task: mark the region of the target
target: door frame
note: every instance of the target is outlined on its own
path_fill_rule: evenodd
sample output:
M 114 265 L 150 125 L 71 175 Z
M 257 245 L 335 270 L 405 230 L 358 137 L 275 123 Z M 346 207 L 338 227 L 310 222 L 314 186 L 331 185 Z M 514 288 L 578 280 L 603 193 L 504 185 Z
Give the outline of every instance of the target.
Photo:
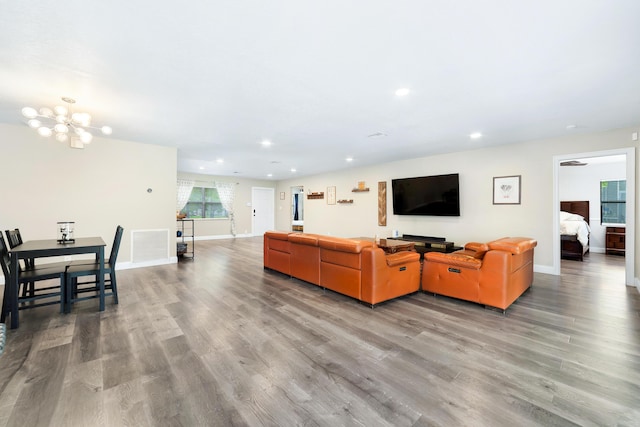
M 602 151 L 559 155 L 553 156 L 553 231 L 554 235 L 553 240 L 553 259 L 552 274 L 560 275 L 560 237 L 559 214 L 560 210 L 559 189 L 559 170 L 561 161 L 593 157 L 602 157 L 616 155 L 626 155 L 626 175 L 627 189 L 626 216 L 627 220 L 625 238 L 626 247 L 625 258 L 625 284 L 628 286 L 635 286 L 635 224 L 636 218 L 635 195 L 636 172 L 635 167 L 636 162 L 635 151 L 635 147 L 629 147 Z

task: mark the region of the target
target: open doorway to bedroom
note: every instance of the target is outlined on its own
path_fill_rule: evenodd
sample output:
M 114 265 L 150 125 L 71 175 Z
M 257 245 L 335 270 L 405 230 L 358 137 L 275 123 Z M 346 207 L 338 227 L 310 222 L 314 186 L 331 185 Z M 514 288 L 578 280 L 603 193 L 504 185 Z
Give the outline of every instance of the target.
M 624 283 L 630 286 L 634 285 L 634 234 L 635 202 L 634 198 L 635 166 L 635 150 L 631 148 L 593 153 L 583 153 L 564 156 L 555 156 L 554 161 L 554 208 L 555 228 L 557 239 L 554 245 L 555 268 L 557 274 L 571 274 L 578 270 L 591 274 L 603 274 L 613 283 Z M 607 204 L 607 188 L 613 194 L 620 197 L 624 204 Z M 613 191 L 613 187 L 619 184 L 623 191 Z M 616 242 L 612 251 L 612 237 L 617 238 Z M 612 230 L 619 232 L 616 236 L 611 235 Z
M 297 231 L 300 232 L 304 231 L 304 186 L 291 186 L 291 217 L 292 219 L 291 230 L 295 232 Z

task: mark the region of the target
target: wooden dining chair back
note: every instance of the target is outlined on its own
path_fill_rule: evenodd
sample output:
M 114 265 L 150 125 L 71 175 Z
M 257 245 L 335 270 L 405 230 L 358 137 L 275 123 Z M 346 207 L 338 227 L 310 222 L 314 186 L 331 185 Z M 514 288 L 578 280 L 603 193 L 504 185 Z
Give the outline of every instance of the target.
M 11 230 L 5 230 L 5 234 L 7 238 L 7 242 L 10 249 L 12 249 L 19 245 L 23 243 L 22 237 L 18 228 Z M 33 267 L 33 260 L 21 260 L 25 262 L 20 266 L 28 269 Z
M 72 264 L 67 267 L 66 280 L 66 284 L 67 288 L 66 293 L 66 309 L 70 310 L 74 302 L 94 298 L 100 297 L 99 280 L 99 263 L 95 262 L 88 262 L 84 264 Z M 109 259 L 104 261 L 104 274 L 105 292 L 104 296 L 113 296 L 114 303 L 118 305 L 117 281 L 115 268 L 120 245 L 124 229 L 118 225 L 115 235 Z M 78 282 L 78 278 L 84 276 L 95 276 L 94 280 L 82 282 Z M 110 290 L 109 294 L 105 290 Z M 83 294 L 92 294 L 88 295 L 83 296 Z
M 23 243 L 22 238 L 20 232 L 18 228 L 17 228 L 13 230 L 5 230 L 5 233 L 7 237 L 7 244 L 8 242 L 10 248 L 13 248 Z
M 12 249 L 19 245 L 23 243 L 22 237 L 18 228 L 13 229 L 15 230 L 5 230 L 5 234 L 7 238 L 7 242 L 10 249 Z M 35 290 L 35 281 L 30 283 L 25 283 L 22 287 L 22 293 L 24 297 L 28 293 L 34 294 Z M 29 269 L 33 268 L 34 263 L 32 259 L 25 259 L 20 261 L 20 266 L 21 270 L 25 269 Z
M 22 259 L 20 265 L 21 270 L 29 270 L 45 268 L 48 269 L 64 269 L 71 263 L 68 261 L 64 261 L 52 263 L 44 263 L 40 264 L 35 262 L 33 258 Z M 23 243 L 24 242 L 19 229 L 16 228 L 12 230 L 5 230 L 5 232 L 10 250 Z M 33 296 L 35 291 L 36 291 L 35 282 L 28 283 L 24 283 L 22 287 L 22 295 L 25 296 L 28 294 Z
M 60 304 L 60 311 L 65 312 L 65 280 L 66 266 L 62 265 L 57 266 L 32 268 L 19 268 L 18 275 L 18 285 L 54 279 L 59 279 L 58 285 L 47 285 L 39 288 L 35 288 L 33 292 L 24 293 L 17 298 L 18 308 L 23 309 L 33 308 L 55 304 Z M 11 274 L 9 249 L 1 233 L 0 234 L 0 262 L 2 271 L 5 278 L 4 295 L 0 322 L 4 322 L 7 314 L 10 308 L 11 286 L 10 280 Z

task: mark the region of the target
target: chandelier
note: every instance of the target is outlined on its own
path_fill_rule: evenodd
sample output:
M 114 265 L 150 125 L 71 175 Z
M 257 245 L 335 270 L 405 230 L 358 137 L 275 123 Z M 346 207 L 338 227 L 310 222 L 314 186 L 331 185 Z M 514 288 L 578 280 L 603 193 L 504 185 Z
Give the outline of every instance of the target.
M 42 137 L 48 137 L 55 135 L 56 140 L 60 142 L 69 142 L 69 147 L 83 149 L 84 145 L 91 143 L 93 136 L 88 129 L 98 129 L 105 135 L 110 135 L 112 131 L 111 127 L 107 126 L 97 127 L 91 126 L 91 117 L 88 113 L 78 112 L 72 112 L 72 106 L 76 102 L 73 98 L 63 97 L 61 99 L 66 105 L 60 105 L 56 106 L 52 109 L 44 107 L 37 110 L 31 107 L 23 107 L 22 112 L 23 116 L 28 119 L 27 124 L 38 132 Z

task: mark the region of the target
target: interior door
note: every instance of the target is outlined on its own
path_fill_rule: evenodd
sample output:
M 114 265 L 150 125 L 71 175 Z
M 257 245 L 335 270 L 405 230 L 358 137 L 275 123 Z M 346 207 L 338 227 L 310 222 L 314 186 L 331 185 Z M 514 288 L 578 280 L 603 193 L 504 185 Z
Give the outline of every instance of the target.
M 256 236 L 263 235 L 265 231 L 272 230 L 275 228 L 275 221 L 274 217 L 275 201 L 274 197 L 275 191 L 273 188 L 252 187 L 252 235 Z

